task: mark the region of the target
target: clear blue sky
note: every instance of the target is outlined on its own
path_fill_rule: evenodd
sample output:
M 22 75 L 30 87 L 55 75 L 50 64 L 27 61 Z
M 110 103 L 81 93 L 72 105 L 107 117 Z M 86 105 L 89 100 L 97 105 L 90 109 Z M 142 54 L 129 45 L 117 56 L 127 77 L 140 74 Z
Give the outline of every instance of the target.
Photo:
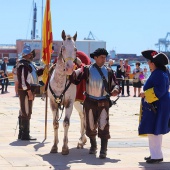
M 136 54 L 139 55 L 142 50 L 151 49 L 159 50 L 155 45 L 158 41 L 159 38 L 165 38 L 167 32 L 170 32 L 170 0 L 81 0 L 51 0 L 52 27 L 53 31 L 53 40 L 61 40 L 61 33 L 63 28 L 67 34 L 73 35 L 77 30 L 78 36 L 78 40 L 82 40 L 89 35 L 90 30 L 97 40 L 101 40 L 106 41 L 106 47 L 108 51 L 114 49 L 118 53 Z M 0 44 L 15 44 L 16 39 L 30 39 L 31 37 L 30 33 L 32 28 L 32 16 L 33 0 L 4 0 L 0 0 L 1 7 L 0 14 Z M 37 20 L 36 26 L 39 36 L 41 36 L 42 14 L 42 1 L 45 9 L 45 0 L 34 0 L 37 5 Z

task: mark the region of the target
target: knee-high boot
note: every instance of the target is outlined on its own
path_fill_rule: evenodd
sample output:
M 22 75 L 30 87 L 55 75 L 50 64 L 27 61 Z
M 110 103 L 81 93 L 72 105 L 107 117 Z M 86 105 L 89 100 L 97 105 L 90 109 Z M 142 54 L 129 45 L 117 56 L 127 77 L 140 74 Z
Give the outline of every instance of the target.
M 107 153 L 107 149 L 108 139 L 105 139 L 101 138 L 101 148 L 99 157 L 102 159 L 106 158 Z
M 96 137 L 92 137 L 91 139 L 90 137 L 91 148 L 90 146 L 89 154 L 96 154 L 97 150 L 97 146 Z
M 19 129 L 18 139 L 21 139 L 22 133 L 22 128 L 21 121 L 21 117 L 19 115 L 18 119 Z
M 21 122 L 22 127 L 22 131 L 21 140 L 36 140 L 36 138 L 33 138 L 29 135 L 30 131 L 30 120 L 26 120 L 22 119 Z

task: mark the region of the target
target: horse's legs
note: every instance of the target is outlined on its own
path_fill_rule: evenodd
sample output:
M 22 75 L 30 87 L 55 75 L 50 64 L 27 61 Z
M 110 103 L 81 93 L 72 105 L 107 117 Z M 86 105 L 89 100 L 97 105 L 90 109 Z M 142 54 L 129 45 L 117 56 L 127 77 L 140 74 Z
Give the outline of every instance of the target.
M 57 153 L 58 151 L 58 146 L 57 146 L 59 142 L 58 135 L 59 124 L 58 119 L 58 109 L 57 104 L 52 101 L 51 99 L 50 101 L 50 105 L 53 115 L 53 121 L 54 135 L 54 143 L 51 149 L 50 153 Z
M 62 154 L 65 155 L 69 154 L 68 141 L 68 131 L 70 124 L 70 118 L 72 113 L 73 107 L 73 103 L 71 102 L 68 108 L 67 106 L 65 109 L 65 117 L 63 122 L 64 134 L 63 145 L 62 150 Z
M 79 148 L 83 148 L 84 145 L 87 141 L 85 134 L 85 121 L 83 112 L 83 108 L 82 104 L 78 101 L 75 101 L 74 104 L 75 109 L 78 111 L 80 118 L 81 122 L 80 123 L 81 127 L 80 131 L 81 137 L 80 135 L 79 141 L 77 145 L 78 150 Z

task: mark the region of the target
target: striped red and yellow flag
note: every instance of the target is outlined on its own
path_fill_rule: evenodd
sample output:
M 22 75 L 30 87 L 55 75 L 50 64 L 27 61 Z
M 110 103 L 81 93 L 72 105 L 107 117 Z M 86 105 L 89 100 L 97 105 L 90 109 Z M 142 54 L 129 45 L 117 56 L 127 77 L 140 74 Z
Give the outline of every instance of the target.
M 53 41 L 52 28 L 51 13 L 50 8 L 50 0 L 46 0 L 46 4 L 44 16 L 43 22 L 42 37 L 42 60 L 44 64 L 48 66 L 50 63 L 52 51 L 52 45 Z M 45 84 L 46 83 L 48 76 L 48 68 L 47 66 L 43 73 L 42 80 Z

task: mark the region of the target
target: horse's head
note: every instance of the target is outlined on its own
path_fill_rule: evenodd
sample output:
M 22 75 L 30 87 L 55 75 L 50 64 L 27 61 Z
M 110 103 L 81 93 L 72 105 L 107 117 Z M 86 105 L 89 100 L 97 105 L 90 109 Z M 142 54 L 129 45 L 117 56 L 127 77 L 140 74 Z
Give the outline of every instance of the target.
M 70 35 L 66 35 L 64 30 L 63 30 L 61 35 L 63 40 L 60 53 L 60 57 L 63 61 L 65 64 L 65 69 L 66 75 L 71 75 L 74 70 L 75 62 L 74 64 L 76 57 L 76 52 L 77 50 L 75 46 L 75 42 L 77 37 L 77 32 L 72 38 Z

